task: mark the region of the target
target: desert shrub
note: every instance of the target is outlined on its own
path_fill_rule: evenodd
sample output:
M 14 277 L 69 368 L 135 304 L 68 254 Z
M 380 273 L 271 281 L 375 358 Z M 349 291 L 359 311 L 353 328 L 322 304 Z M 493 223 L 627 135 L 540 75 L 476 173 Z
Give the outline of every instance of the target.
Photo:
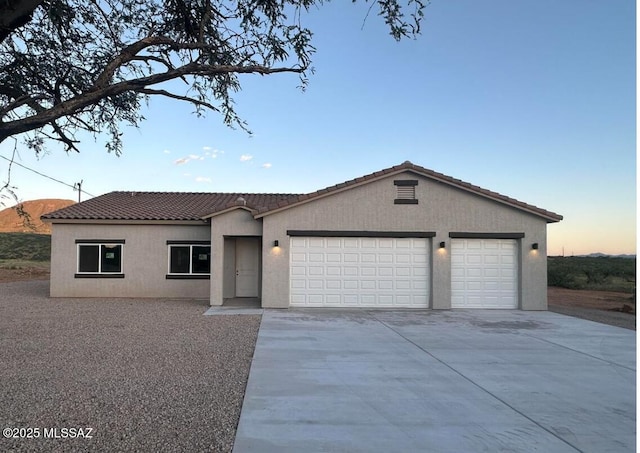
M 0 233 L 0 259 L 4 260 L 11 259 L 30 261 L 49 261 L 51 253 L 51 240 L 50 235 L 29 233 Z
M 608 257 L 548 257 L 548 285 L 574 289 L 605 290 L 635 292 L 636 259 L 632 258 Z

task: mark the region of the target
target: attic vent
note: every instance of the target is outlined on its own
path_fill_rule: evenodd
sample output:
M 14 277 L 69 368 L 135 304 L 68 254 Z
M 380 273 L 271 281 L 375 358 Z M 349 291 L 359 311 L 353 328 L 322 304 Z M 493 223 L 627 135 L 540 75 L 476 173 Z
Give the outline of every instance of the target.
M 396 195 L 396 199 L 394 201 L 395 204 L 418 204 L 416 197 L 415 189 L 418 184 L 418 180 L 395 180 L 394 183 L 397 191 Z
M 246 206 L 246 202 L 245 198 L 241 197 L 238 197 L 236 200 L 236 205 L 241 206 Z

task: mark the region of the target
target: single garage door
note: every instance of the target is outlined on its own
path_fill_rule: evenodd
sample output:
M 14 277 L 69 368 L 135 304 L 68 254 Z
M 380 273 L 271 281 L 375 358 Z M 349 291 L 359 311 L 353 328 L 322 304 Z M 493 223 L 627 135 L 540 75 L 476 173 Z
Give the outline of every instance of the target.
M 429 239 L 421 238 L 319 237 L 292 237 L 290 244 L 290 305 L 301 307 L 394 307 L 427 308 L 429 297 Z
M 482 308 L 513 309 L 518 307 L 518 301 L 517 242 L 512 239 L 451 239 L 451 274 L 452 308 Z

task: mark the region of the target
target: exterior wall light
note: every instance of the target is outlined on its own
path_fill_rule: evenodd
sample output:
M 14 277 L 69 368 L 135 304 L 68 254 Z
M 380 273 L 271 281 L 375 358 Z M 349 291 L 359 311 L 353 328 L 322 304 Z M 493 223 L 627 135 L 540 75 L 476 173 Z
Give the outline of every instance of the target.
M 534 250 L 538 250 L 539 246 L 540 245 L 536 242 L 537 243 L 533 243 L 531 247 L 533 251 Z
M 279 246 L 279 242 L 278 240 L 274 240 L 273 245 L 274 247 L 278 247 Z
M 445 243 L 443 240 L 441 243 L 440 241 L 439 247 L 442 249 L 446 248 L 445 247 Z

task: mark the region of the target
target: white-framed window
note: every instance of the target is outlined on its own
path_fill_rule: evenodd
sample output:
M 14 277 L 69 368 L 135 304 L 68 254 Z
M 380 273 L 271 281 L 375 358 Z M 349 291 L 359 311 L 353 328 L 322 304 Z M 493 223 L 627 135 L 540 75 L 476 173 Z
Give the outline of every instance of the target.
M 92 276 L 90 277 L 112 276 L 123 277 L 123 256 L 124 240 L 76 240 L 77 250 L 77 277 Z
M 167 241 L 168 247 L 168 276 L 210 276 L 211 247 L 209 242 L 197 242 Z

